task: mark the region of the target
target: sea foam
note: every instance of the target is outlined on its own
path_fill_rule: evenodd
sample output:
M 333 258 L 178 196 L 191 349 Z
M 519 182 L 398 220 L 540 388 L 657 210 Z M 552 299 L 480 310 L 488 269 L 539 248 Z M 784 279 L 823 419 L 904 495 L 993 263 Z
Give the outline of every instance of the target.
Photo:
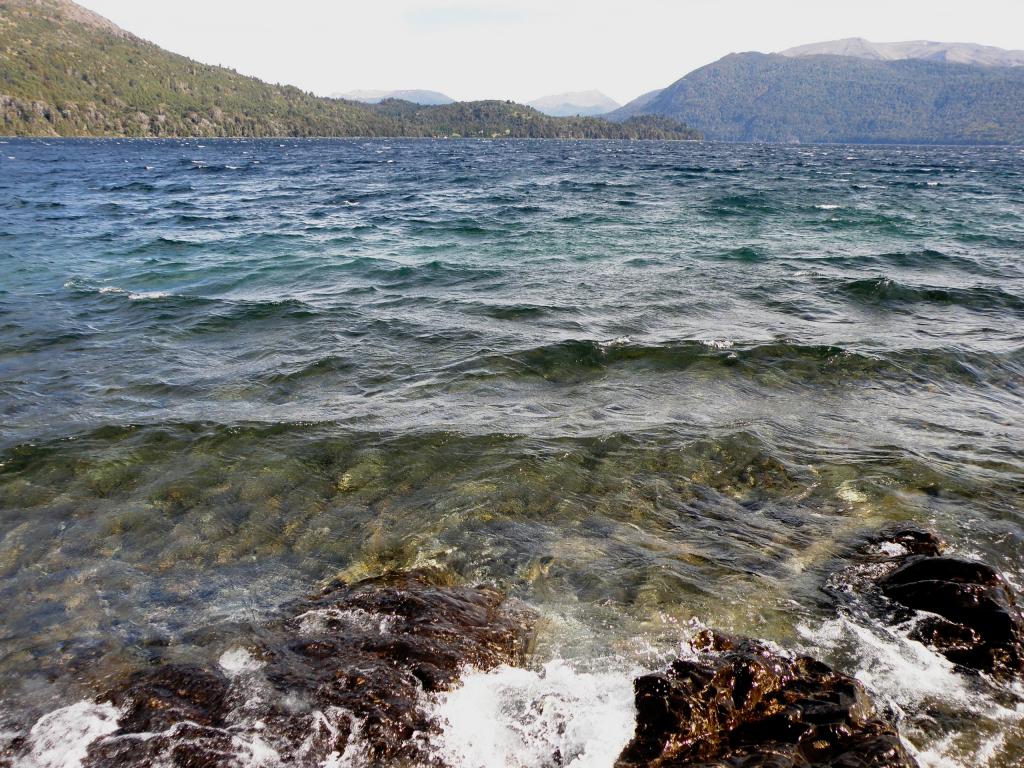
M 79 768 L 87 754 L 88 746 L 99 738 L 111 733 L 117 729 L 119 711 L 110 703 L 98 704 L 86 701 L 81 701 L 72 705 L 50 712 L 39 719 L 31 729 L 29 735 L 30 750 L 21 764 L 22 768 Z
M 536 671 L 505 667 L 486 673 L 469 673 L 460 688 L 439 698 L 434 712 L 444 728 L 436 748 L 438 756 L 449 764 L 473 768 L 537 768 L 541 766 L 570 766 L 574 768 L 603 768 L 611 766 L 633 735 L 635 716 L 632 682 L 638 670 L 624 667 L 618 670 L 595 673 L 579 671 L 566 661 L 555 659 Z

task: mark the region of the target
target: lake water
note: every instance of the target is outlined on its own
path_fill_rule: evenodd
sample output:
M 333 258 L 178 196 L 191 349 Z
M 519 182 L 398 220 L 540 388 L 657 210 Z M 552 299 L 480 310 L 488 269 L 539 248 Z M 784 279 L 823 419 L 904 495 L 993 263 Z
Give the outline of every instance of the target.
M 535 668 L 471 677 L 459 698 L 437 703 L 452 724 L 444 750 L 499 765 L 532 764 L 530 730 L 494 726 L 494 745 L 464 744 L 478 716 L 499 724 L 510 703 L 546 691 L 560 698 L 593 766 L 610 765 L 631 722 L 631 676 L 671 655 L 690 626 L 706 625 L 807 651 L 862 679 L 892 713 L 924 765 L 1011 767 L 1024 760 L 1024 690 L 957 674 L 942 658 L 877 624 L 843 613 L 821 587 L 867 533 L 904 521 L 936 529 L 960 555 L 986 559 L 1024 587 L 1024 151 L 1004 148 L 822 147 L 547 141 L 8 141 L 0 143 L 0 693 L 0 744 L 54 709 L 94 697 L 107 677 L 169 659 L 216 660 L 226 647 L 198 630 L 223 624 L 244 644 L 246 627 L 331 578 L 429 566 L 499 586 L 544 614 Z

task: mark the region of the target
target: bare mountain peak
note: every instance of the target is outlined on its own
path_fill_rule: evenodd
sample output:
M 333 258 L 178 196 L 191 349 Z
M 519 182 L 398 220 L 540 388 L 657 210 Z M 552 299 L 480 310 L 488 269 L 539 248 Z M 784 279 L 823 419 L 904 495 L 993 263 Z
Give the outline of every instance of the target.
M 861 38 L 848 38 L 800 46 L 783 51 L 781 55 L 795 58 L 819 55 L 843 56 L 880 61 L 906 60 L 911 59 L 986 66 L 1024 66 L 1024 51 L 1004 49 L 971 43 L 951 43 L 920 40 L 916 41 L 877 43 Z

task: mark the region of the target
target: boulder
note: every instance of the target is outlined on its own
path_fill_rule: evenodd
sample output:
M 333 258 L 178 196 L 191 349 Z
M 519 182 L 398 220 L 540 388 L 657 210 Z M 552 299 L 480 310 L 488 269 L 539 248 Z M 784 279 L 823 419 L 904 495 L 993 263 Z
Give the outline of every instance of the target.
M 481 669 L 523 662 L 530 641 L 533 615 L 491 588 L 446 586 L 428 575 L 415 573 L 374 579 L 351 585 L 335 584 L 313 599 L 298 602 L 286 609 L 286 617 L 264 627 L 250 648 L 232 650 L 237 661 L 208 668 L 172 663 L 138 673 L 101 696 L 122 710 L 118 731 L 91 744 L 84 765 L 88 768 L 151 766 L 206 768 L 277 761 L 284 766 L 320 766 L 330 759 L 373 765 L 435 763 L 426 741 L 439 727 L 424 706 L 424 694 L 447 690 L 456 684 L 465 665 Z
M 916 554 L 902 557 L 896 568 L 878 579 L 877 583 L 883 595 L 904 607 L 930 614 L 917 621 L 912 632 L 914 638 L 932 647 L 953 662 L 961 666 L 1002 676 L 1014 676 L 1024 671 L 1024 619 L 1011 588 L 1000 573 L 985 563 L 945 556 Z
M 894 727 L 878 716 L 864 688 L 856 681 L 809 657 L 785 658 L 757 641 L 731 638 L 705 631 L 694 641 L 695 659 L 677 659 L 665 671 L 641 677 L 634 682 L 638 724 L 634 738 L 618 758 L 617 768 L 688 766 L 742 766 L 746 768 L 909 768 L 917 764 L 902 744 Z

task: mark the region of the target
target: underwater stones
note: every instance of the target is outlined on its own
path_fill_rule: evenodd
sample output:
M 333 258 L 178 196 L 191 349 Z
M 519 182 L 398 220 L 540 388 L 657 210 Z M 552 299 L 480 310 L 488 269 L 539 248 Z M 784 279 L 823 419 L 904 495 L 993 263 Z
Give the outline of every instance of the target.
M 917 764 L 903 746 L 894 728 L 879 718 L 860 683 L 809 657 L 785 658 L 753 640 L 728 638 L 709 631 L 694 639 L 695 659 L 677 658 L 666 670 L 638 678 L 634 684 L 637 718 L 636 735 L 617 760 L 617 768 L 688 766 L 734 766 L 774 768 L 911 768 Z
M 246 664 L 225 667 L 170 664 L 138 673 L 103 696 L 122 711 L 117 731 L 93 743 L 84 764 L 88 768 L 159 765 L 210 768 L 260 761 L 289 766 L 321 766 L 333 756 L 370 764 L 434 764 L 426 738 L 438 730 L 422 695 L 452 689 L 466 666 L 484 670 L 503 664 L 523 663 L 532 635 L 533 613 L 506 601 L 502 593 L 486 587 L 451 586 L 425 572 L 380 577 L 354 584 L 335 583 L 316 597 L 291 604 L 282 618 L 259 629 L 251 647 L 231 653 L 245 654 Z

